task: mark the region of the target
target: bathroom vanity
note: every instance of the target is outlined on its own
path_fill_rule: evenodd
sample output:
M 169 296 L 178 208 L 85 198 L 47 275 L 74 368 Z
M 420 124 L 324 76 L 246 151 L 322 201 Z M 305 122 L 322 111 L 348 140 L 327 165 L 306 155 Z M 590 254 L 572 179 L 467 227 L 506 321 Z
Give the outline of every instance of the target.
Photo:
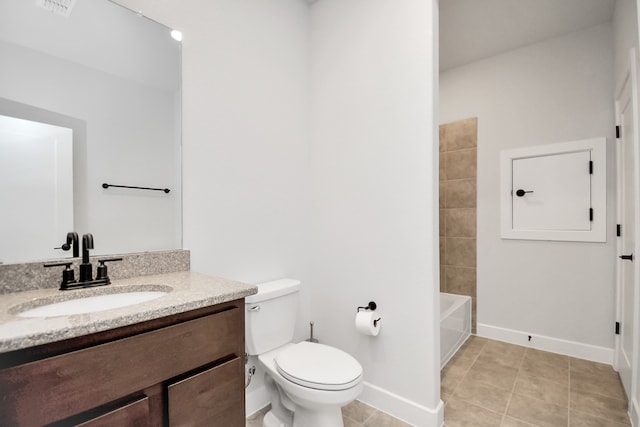
M 82 290 L 86 293 L 125 292 L 156 285 L 171 290 L 167 295 L 149 302 L 116 309 L 74 315 L 43 318 L 22 318 L 17 315 L 19 311 L 52 298 L 74 298 L 73 291 L 40 290 L 3 295 L 0 316 L 0 425 L 31 426 L 43 425 L 122 426 L 128 425 L 153 426 L 205 425 L 210 426 L 242 426 L 245 421 L 244 396 L 244 297 L 256 292 L 256 287 L 189 272 L 181 272 L 116 281 L 110 287 Z

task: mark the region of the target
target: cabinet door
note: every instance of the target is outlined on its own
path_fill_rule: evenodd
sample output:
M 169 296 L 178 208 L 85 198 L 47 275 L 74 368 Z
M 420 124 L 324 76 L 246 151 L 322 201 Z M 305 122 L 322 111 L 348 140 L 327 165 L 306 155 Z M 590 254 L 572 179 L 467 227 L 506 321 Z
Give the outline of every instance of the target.
M 591 151 L 586 150 L 578 152 L 563 153 L 514 159 L 512 163 L 513 185 L 513 230 L 532 230 L 555 231 L 561 230 L 582 231 L 591 231 L 591 224 L 589 210 L 591 206 L 591 177 L 588 166 L 591 159 Z M 532 191 L 523 195 L 515 194 L 519 190 Z
M 136 401 L 78 425 L 78 427 L 110 427 L 112 426 L 145 427 L 150 425 L 149 410 L 149 398 L 144 398 Z
M 64 419 L 101 406 L 196 369 L 226 356 L 244 354 L 243 335 L 243 311 L 236 307 L 221 312 L 156 330 L 64 354 L 0 370 L 0 418 L 9 425 L 43 425 Z M 33 411 L 34 407 L 48 409 L 45 411 Z
M 170 427 L 183 426 L 195 427 L 200 426 L 214 427 L 218 426 L 222 427 L 245 426 L 244 391 L 244 377 L 242 364 L 240 358 L 235 358 L 223 364 L 193 375 L 168 386 L 168 407 L 169 423 Z

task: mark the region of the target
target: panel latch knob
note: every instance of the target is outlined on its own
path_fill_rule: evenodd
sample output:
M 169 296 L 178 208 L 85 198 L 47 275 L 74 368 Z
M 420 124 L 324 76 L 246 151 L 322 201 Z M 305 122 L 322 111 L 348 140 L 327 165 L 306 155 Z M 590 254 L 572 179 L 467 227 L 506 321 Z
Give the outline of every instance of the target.
M 522 189 L 518 189 L 516 192 L 516 196 L 521 197 L 522 197 L 527 193 L 532 193 L 535 191 L 531 190 L 527 191 Z

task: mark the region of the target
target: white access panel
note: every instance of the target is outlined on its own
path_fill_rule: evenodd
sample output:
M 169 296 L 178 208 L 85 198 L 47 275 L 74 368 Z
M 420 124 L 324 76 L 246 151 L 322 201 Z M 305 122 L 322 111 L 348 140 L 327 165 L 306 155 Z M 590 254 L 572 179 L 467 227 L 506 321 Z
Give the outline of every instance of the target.
M 606 242 L 606 138 L 593 139 L 529 147 L 501 152 L 501 237 L 509 239 L 580 241 Z
M 591 160 L 590 151 L 586 150 L 578 152 L 553 154 L 512 160 L 513 193 L 513 230 L 572 230 L 591 231 L 590 212 L 591 200 L 589 164 Z M 524 194 L 518 190 L 526 191 Z

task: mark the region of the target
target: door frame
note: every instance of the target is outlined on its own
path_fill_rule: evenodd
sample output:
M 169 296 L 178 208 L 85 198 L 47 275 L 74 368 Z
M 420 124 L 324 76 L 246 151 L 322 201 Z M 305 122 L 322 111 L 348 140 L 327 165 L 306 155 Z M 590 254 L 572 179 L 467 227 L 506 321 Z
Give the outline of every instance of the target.
M 619 104 L 620 94 L 630 79 L 634 127 L 633 143 L 634 147 L 633 176 L 634 184 L 634 248 L 633 252 L 636 256 L 640 256 L 640 150 L 638 110 L 637 59 L 635 48 L 629 50 L 628 65 L 623 76 L 618 81 L 615 94 L 615 115 L 616 125 L 620 125 L 620 117 Z M 634 309 L 633 318 L 633 336 L 631 370 L 631 391 L 628 397 L 631 419 L 637 421 L 640 410 L 637 397 L 638 391 L 639 357 L 638 353 L 640 345 L 640 291 L 640 262 L 634 262 L 633 305 Z M 622 261 L 618 256 L 622 254 L 622 240 L 617 238 L 616 247 L 616 321 L 621 322 L 622 306 Z M 618 145 L 621 141 L 617 140 L 616 145 L 616 223 L 621 224 L 622 199 L 621 188 L 622 177 L 620 173 L 622 158 Z M 618 362 L 621 342 L 620 335 L 615 335 L 615 351 L 613 364 L 615 369 L 619 370 Z

